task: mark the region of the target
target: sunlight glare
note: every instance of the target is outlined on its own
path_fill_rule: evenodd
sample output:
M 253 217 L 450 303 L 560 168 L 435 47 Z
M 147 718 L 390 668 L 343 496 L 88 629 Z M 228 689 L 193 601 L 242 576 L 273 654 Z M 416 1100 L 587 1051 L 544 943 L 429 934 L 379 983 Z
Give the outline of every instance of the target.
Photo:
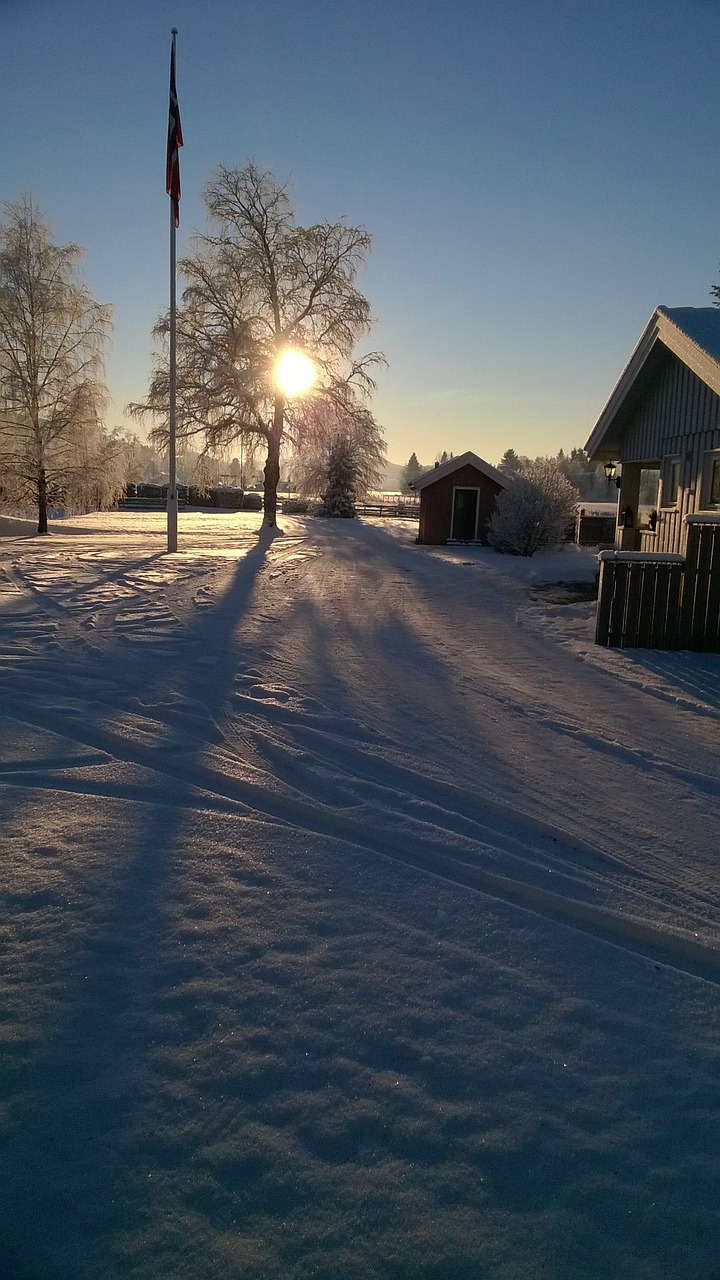
M 294 349 L 286 349 L 276 362 L 274 378 L 276 383 L 283 392 L 289 397 L 300 395 L 312 385 L 316 378 L 316 370 L 312 361 L 303 353 Z

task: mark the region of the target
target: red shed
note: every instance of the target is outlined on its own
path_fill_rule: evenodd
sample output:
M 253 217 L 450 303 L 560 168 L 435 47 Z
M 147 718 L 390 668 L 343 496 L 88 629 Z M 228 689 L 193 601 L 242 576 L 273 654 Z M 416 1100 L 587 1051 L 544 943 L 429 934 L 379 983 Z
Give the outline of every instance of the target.
M 473 452 L 469 451 L 458 457 L 453 458 L 418 477 L 412 486 L 420 495 L 419 535 L 417 541 L 422 544 L 444 544 L 450 541 L 487 543 L 487 523 L 494 510 L 497 496 L 506 486 L 507 478 Z

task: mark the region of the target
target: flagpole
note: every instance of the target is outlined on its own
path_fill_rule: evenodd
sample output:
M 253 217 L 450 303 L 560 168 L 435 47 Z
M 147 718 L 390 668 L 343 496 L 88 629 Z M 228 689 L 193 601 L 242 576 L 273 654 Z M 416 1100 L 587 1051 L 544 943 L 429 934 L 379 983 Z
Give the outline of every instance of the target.
M 170 313 L 169 346 L 169 476 L 167 504 L 167 549 L 169 553 L 177 551 L 178 503 L 176 471 L 176 226 L 178 215 L 178 203 L 171 192 L 170 207 Z M 177 29 L 172 28 L 171 79 L 171 97 L 175 92 L 174 76 L 175 64 L 175 49 Z
M 169 386 L 169 479 L 167 505 L 167 552 L 177 552 L 178 502 L 176 476 L 176 230 L 173 204 L 171 200 L 170 205 L 170 313 L 169 346 L 170 375 Z

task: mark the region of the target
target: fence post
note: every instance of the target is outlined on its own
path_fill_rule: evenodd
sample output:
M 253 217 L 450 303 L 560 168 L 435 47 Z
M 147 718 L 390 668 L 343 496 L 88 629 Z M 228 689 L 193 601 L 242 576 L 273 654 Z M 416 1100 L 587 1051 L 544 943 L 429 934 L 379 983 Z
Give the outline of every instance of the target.
M 604 559 L 600 556 L 600 571 L 596 620 L 595 644 L 607 646 L 609 641 L 610 618 L 614 588 L 615 565 L 612 559 Z
M 679 646 L 700 651 L 720 652 L 720 517 L 697 515 L 688 517 L 687 571 L 681 608 Z
M 720 652 L 720 523 L 713 527 L 706 616 L 706 639 L 705 648 L 712 652 Z
M 680 603 L 684 569 L 681 564 L 670 565 L 663 628 L 663 648 L 677 649 L 680 614 Z

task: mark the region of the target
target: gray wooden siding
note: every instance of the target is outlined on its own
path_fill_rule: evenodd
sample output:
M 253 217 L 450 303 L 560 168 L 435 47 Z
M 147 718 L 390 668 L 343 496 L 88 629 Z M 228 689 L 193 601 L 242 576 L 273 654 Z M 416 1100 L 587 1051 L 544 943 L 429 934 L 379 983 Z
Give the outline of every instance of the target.
M 720 447 L 720 397 L 675 356 L 668 352 L 668 358 L 653 385 L 646 392 L 628 424 L 623 449 L 623 463 L 662 464 L 664 459 L 676 456 L 680 462 L 677 504 L 674 508 L 661 508 L 656 535 L 648 543 L 647 549 L 665 552 L 684 552 L 687 535 L 684 517 L 701 509 L 703 465 L 707 452 Z
M 673 451 L 684 453 L 684 449 L 674 448 L 671 442 L 684 440 L 687 435 L 712 433 L 720 440 L 720 398 L 682 362 L 669 352 L 664 366 L 654 383 L 646 392 L 627 424 L 623 448 L 623 460 L 629 462 L 660 461 L 663 456 Z M 718 447 L 711 444 L 706 448 Z

